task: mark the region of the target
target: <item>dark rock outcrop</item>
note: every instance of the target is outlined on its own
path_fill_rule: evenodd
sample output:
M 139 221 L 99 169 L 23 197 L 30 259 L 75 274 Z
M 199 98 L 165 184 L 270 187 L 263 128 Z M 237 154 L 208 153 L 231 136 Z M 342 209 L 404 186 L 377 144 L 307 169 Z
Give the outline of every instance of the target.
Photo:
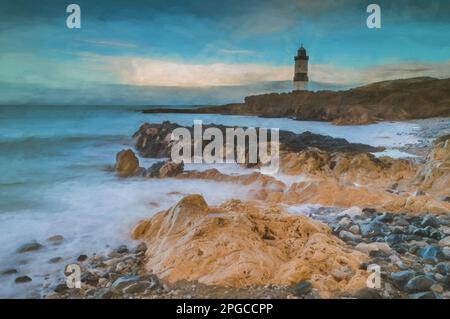
M 280 150 L 285 151 L 298 152 L 306 149 L 310 147 L 316 147 L 325 151 L 332 152 L 337 152 L 358 153 L 380 151 L 384 149 L 363 144 L 351 143 L 344 139 L 306 132 L 298 134 L 292 132 L 280 130 L 279 132 Z M 171 140 L 171 135 L 174 130 L 183 126 L 166 121 L 161 124 L 156 124 L 144 123 L 133 136 L 136 148 L 143 157 L 163 158 L 170 157 L 172 147 L 177 142 Z M 212 124 L 202 126 L 203 133 L 207 129 L 213 127 L 219 129 L 225 138 L 227 129 L 235 129 L 238 127 L 230 127 Z M 190 131 L 191 139 L 194 135 L 194 126 L 189 127 L 183 127 Z M 203 148 L 211 141 L 203 140 Z M 256 128 L 257 137 L 259 135 L 259 128 Z M 267 140 L 270 141 L 270 132 Z
M 366 124 L 381 120 L 405 120 L 446 116 L 450 116 L 450 79 L 438 79 L 427 77 L 378 82 L 345 91 L 303 91 L 279 94 L 275 93 L 246 97 L 244 103 L 240 103 L 191 109 L 148 109 L 142 112 L 147 113 L 185 113 L 208 114 L 243 115 L 253 115 L 265 117 L 288 117 L 300 120 L 308 120 L 331 121 L 338 125 L 351 124 Z
M 173 177 L 178 175 L 182 173 L 184 169 L 184 165 L 181 161 L 181 163 L 177 163 L 170 161 L 162 161 L 152 165 L 147 171 L 145 175 L 147 177 L 162 178 Z

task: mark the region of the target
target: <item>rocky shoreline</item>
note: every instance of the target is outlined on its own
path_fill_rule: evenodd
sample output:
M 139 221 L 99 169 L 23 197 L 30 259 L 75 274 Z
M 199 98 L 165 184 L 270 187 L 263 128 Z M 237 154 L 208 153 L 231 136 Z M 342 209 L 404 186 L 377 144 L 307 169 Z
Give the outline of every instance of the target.
M 387 158 L 378 159 L 366 152 L 368 146 L 351 144 L 346 141 L 310 134 L 284 134 L 285 147 L 281 153 L 281 172 L 290 176 L 301 176 L 307 179 L 288 184 L 279 179 L 256 172 L 245 175 L 228 175 L 214 169 L 203 171 L 186 171 L 183 164 L 162 161 L 147 169 L 140 167 L 139 160 L 131 149 L 117 153 L 115 169 L 120 178 L 132 176 L 143 178 L 205 179 L 246 185 L 253 190 L 252 197 L 244 202 L 232 199 L 216 207 L 209 206 L 200 195 L 189 194 L 170 208 L 138 223 L 131 232 L 131 238 L 140 243 L 135 247 L 120 246 L 106 254 L 82 255 L 73 258 L 82 268 L 81 289 L 68 289 L 63 274 L 59 274 L 56 280 L 47 282 L 37 294 L 45 298 L 318 298 L 450 298 L 450 189 L 449 184 L 450 136 L 439 137 L 428 150 L 423 163 Z M 144 125 L 133 135 L 137 150 L 143 155 L 154 158 L 165 157 L 171 146 L 167 139 L 175 125 L 170 123 Z M 18 248 L 17 254 L 32 254 L 46 245 L 57 244 L 65 239 L 55 234 L 44 243 L 30 242 Z M 373 264 L 380 266 L 382 287 L 378 289 L 367 288 L 368 267 Z M 18 286 L 32 282 L 33 278 L 12 268 L 2 270 L 1 275 L 12 277 Z M 48 262 L 61 263 L 61 258 L 56 256 Z M 332 148 L 319 149 L 323 141 Z
M 366 271 L 368 265 L 375 264 L 381 267 L 382 289 L 359 288 L 352 293 L 333 296 L 341 298 L 409 298 L 413 299 L 450 298 L 450 216 L 436 216 L 427 214 L 416 216 L 378 212 L 371 208 L 360 209 L 355 207 L 347 210 L 336 208 L 321 207 L 312 212 L 308 216 L 327 225 L 335 236 L 339 238 L 347 245 L 367 256 L 367 260 L 358 265 L 361 270 Z M 64 277 L 44 294 L 45 298 L 178 298 L 186 299 L 199 298 L 321 298 L 320 292 L 307 279 L 290 285 L 276 285 L 272 284 L 237 287 L 218 285 L 207 285 L 194 281 L 181 280 L 172 283 L 168 283 L 151 274 L 145 269 L 147 246 L 142 243 L 133 249 L 123 246 L 118 247 L 106 256 L 79 256 L 78 261 L 82 268 L 82 289 L 68 289 Z M 354 275 L 344 267 L 330 274 L 341 282 Z

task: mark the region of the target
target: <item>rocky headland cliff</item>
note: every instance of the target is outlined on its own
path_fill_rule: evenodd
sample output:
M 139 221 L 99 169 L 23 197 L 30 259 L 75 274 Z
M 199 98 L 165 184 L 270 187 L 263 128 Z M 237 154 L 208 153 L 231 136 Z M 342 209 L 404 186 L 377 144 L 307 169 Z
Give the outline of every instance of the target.
M 371 84 L 344 91 L 303 91 L 279 94 L 275 93 L 246 97 L 244 103 L 239 103 L 220 106 L 205 107 L 194 109 L 172 109 L 156 108 L 143 110 L 144 113 L 182 113 L 205 114 L 248 115 L 267 117 L 287 117 L 299 120 L 308 120 L 329 121 L 339 125 L 352 124 L 366 124 L 386 120 L 396 121 L 450 116 L 450 79 L 437 79 L 428 77 L 416 78 L 386 81 Z

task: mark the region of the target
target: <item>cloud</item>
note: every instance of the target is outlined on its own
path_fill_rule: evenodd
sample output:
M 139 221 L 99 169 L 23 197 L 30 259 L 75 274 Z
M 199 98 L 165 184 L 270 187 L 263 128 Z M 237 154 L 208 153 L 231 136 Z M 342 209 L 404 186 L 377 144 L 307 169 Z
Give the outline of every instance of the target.
M 416 62 L 392 64 L 386 64 L 364 69 L 352 69 L 338 68 L 332 65 L 312 65 L 310 68 L 310 78 L 317 82 L 329 84 L 350 85 L 359 85 L 382 81 L 406 78 L 427 76 L 439 78 L 446 78 L 450 77 L 450 61 L 442 63 L 430 63 Z
M 254 56 L 258 53 L 252 50 L 236 49 L 219 49 L 216 51 L 220 54 L 225 55 L 239 55 L 250 56 Z
M 155 59 L 139 58 L 110 57 L 106 59 L 111 71 L 116 73 L 121 79 L 122 83 L 130 85 L 153 86 L 200 87 L 229 86 L 247 85 L 248 84 L 272 81 L 282 81 L 292 77 L 292 68 L 287 66 L 279 67 L 260 64 L 243 64 L 223 63 L 201 64 L 185 63 L 177 61 L 171 61 Z
M 208 64 L 199 64 L 157 59 L 134 57 L 108 57 L 103 59 L 103 63 L 112 74 L 116 74 L 121 84 L 144 86 L 177 87 L 202 87 L 235 86 L 246 85 L 265 82 L 284 81 L 290 81 L 293 77 L 293 65 L 281 66 L 273 66 L 265 64 L 212 63 Z M 450 77 L 450 61 L 443 63 L 430 63 L 416 62 L 380 65 L 363 69 L 351 68 L 340 68 L 330 64 L 311 64 L 309 72 L 311 81 L 333 85 L 355 86 L 380 81 L 405 78 L 427 76 L 442 78 Z
M 136 48 L 137 46 L 136 44 L 125 42 L 120 41 L 104 40 L 84 40 L 83 42 L 94 45 L 101 46 L 113 47 L 130 48 Z

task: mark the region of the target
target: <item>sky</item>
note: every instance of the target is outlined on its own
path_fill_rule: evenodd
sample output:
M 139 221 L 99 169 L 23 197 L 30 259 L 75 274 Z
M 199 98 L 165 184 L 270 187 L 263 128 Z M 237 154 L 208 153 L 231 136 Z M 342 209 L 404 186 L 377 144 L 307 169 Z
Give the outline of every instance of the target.
M 292 90 L 293 58 L 302 42 L 310 57 L 310 77 L 312 89 L 336 89 L 352 87 L 378 81 L 419 76 L 450 77 L 450 0 L 313 0 L 257 0 L 184 0 L 145 1 L 103 0 L 0 0 L 0 104 L 121 104 L 140 105 L 163 104 L 202 104 L 238 102 L 248 95 L 274 91 L 279 92 Z M 369 3 L 377 3 L 381 9 L 381 29 L 369 29 L 365 23 L 369 14 L 366 10 Z M 81 29 L 68 29 L 66 7 L 73 2 L 81 7 Z

